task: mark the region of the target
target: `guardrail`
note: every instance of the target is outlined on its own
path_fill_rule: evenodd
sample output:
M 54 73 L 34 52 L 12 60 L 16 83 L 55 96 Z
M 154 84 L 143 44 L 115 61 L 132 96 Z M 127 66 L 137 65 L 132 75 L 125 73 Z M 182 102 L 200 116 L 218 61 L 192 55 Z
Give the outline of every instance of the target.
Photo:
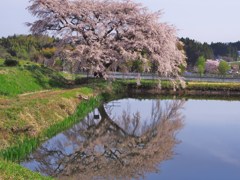
M 240 75 L 233 75 L 235 76 L 228 75 L 224 77 L 219 75 L 210 74 L 206 74 L 202 76 L 199 76 L 201 75 L 194 73 L 190 73 L 192 74 L 184 74 L 183 78 L 187 81 L 194 81 L 213 82 L 240 82 Z M 137 79 L 139 73 L 128 73 L 114 72 L 110 72 L 109 75 L 110 78 L 119 79 Z M 168 77 L 159 77 L 157 74 L 153 73 L 140 73 L 140 78 L 143 79 L 156 80 L 160 78 L 162 80 L 171 80 L 174 78 Z M 87 75 L 87 73 L 79 73 L 82 75 L 86 77 L 94 77 L 94 75 Z

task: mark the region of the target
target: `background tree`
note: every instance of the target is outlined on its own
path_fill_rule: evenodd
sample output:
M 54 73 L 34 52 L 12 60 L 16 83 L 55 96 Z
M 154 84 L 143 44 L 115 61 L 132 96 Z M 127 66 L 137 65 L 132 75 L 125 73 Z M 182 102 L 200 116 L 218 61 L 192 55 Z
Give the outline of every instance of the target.
M 184 60 L 185 56 L 183 51 L 177 48 L 178 39 L 176 36 L 176 31 L 174 27 L 163 23 L 159 23 L 160 12 L 152 13 L 140 4 L 132 1 L 116 0 L 111 1 L 107 0 L 33 0 L 28 10 L 40 20 L 28 24 L 31 28 L 32 33 L 37 34 L 50 34 L 60 38 L 58 45 L 62 48 L 58 51 L 61 58 L 73 63 L 75 68 L 92 72 L 97 72 L 101 71 L 105 75 L 111 70 L 117 68 L 124 69 L 123 65 L 126 65 L 128 60 L 139 60 L 146 64 L 150 61 L 155 62 L 159 74 L 165 76 L 169 75 L 179 77 L 179 68 L 180 64 L 185 64 Z M 63 47 L 70 44 L 72 48 L 67 50 Z
M 198 59 L 196 64 L 199 75 L 202 76 L 204 74 L 206 62 L 205 58 L 202 56 L 201 55 Z
M 7 56 L 11 56 L 10 55 L 4 47 L 0 45 L 0 58 L 4 58 L 4 60 Z
M 238 50 L 240 50 L 240 42 L 230 43 L 223 43 L 220 42 L 216 43 L 211 43 L 211 45 L 210 45 L 213 50 L 215 56 L 218 57 L 222 58 L 228 61 L 237 61 L 238 57 Z
M 208 59 L 207 61 L 206 59 L 205 69 L 206 73 L 214 74 L 218 73 L 218 71 L 219 61 L 213 60 Z
M 186 38 L 182 38 L 180 39 L 184 44 L 184 49 L 186 53 L 187 59 L 187 61 L 188 69 L 192 69 L 196 64 L 198 59 L 198 57 L 203 56 L 208 59 L 212 59 L 214 58 L 214 54 L 212 49 L 211 48 L 207 43 L 203 43 L 203 44 L 199 42 L 192 39 Z
M 226 61 L 222 60 L 219 64 L 219 65 L 218 69 L 220 74 L 221 75 L 224 77 L 226 74 L 229 69 L 230 71 L 230 66 L 229 65 Z
M 36 61 L 36 59 L 34 59 L 37 54 L 43 56 L 44 56 L 43 49 L 49 48 L 53 48 L 54 46 L 54 42 L 58 40 L 51 38 L 47 36 L 42 36 L 22 35 L 13 35 L 15 36 L 10 36 L 6 38 L 1 38 L 0 41 L 0 56 L 1 58 L 5 58 L 10 55 L 11 56 L 16 59 L 21 60 L 29 60 Z
M 220 42 L 208 44 L 209 43 L 202 43 L 192 39 L 186 38 L 182 38 L 180 39 L 184 44 L 184 49 L 186 53 L 187 58 L 187 62 L 188 70 L 191 70 L 196 63 L 199 56 L 203 56 L 207 59 L 213 59 L 215 58 L 220 59 L 224 59 L 227 61 L 234 61 L 238 60 L 238 51 L 240 51 L 240 41 L 231 43 L 222 43 Z

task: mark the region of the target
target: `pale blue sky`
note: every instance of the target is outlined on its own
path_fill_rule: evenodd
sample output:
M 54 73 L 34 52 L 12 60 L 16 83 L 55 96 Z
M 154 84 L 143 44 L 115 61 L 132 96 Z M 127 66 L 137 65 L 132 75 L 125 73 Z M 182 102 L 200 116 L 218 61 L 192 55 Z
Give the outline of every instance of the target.
M 134 0 L 137 2 L 141 2 L 150 9 L 154 11 L 157 10 L 162 9 L 164 13 L 161 21 L 167 22 L 176 26 L 178 30 L 178 37 L 189 37 L 197 40 L 203 42 L 234 42 L 240 40 L 240 0 L 230 0 L 226 1 L 214 0 L 148 0 Z M 29 33 L 27 27 L 23 24 L 26 22 L 33 21 L 33 19 L 26 9 L 29 3 L 28 0 L 0 0 L 0 5 L 1 9 L 0 14 L 0 37 L 5 36 L 16 34 L 25 34 Z

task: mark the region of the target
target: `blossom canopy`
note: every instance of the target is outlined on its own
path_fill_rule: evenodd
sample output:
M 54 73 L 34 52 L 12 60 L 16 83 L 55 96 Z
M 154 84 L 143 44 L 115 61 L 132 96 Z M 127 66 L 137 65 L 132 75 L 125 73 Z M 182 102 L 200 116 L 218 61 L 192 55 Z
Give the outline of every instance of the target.
M 38 20 L 32 23 L 28 23 L 33 34 L 49 34 L 59 38 L 59 49 L 58 53 L 64 60 L 72 63 L 75 69 L 86 70 L 92 72 L 102 72 L 106 75 L 108 71 L 117 70 L 128 70 L 127 62 L 132 61 L 139 60 L 143 63 L 145 72 L 150 69 L 150 63 L 156 66 L 155 70 L 161 75 L 179 77 L 180 65 L 185 65 L 185 57 L 181 44 L 176 35 L 176 30 L 174 26 L 159 22 L 161 12 L 151 12 L 140 4 L 136 3 L 131 0 L 30 0 L 31 4 L 28 9 Z

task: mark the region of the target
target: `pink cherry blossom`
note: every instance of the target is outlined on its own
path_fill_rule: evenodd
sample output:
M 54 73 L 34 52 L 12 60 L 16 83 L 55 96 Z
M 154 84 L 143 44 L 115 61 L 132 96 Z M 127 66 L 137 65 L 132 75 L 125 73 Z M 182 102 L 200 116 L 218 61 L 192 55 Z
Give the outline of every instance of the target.
M 185 65 L 185 55 L 182 49 L 177 48 L 181 44 L 176 36 L 176 29 L 174 26 L 159 22 L 161 12 L 151 12 L 141 5 L 130 0 L 31 0 L 31 5 L 27 8 L 38 20 L 32 23 L 28 23 L 33 34 L 45 34 L 52 35 L 59 38 L 57 55 L 61 57 L 65 62 L 71 63 L 75 70 L 81 69 L 90 72 L 102 72 L 105 77 L 109 72 L 117 69 L 124 70 L 128 69 L 127 64 L 128 61 L 141 60 L 146 70 L 150 70 L 146 66 L 152 63 L 157 65 L 156 69 L 160 76 L 168 76 L 179 77 L 180 65 Z

